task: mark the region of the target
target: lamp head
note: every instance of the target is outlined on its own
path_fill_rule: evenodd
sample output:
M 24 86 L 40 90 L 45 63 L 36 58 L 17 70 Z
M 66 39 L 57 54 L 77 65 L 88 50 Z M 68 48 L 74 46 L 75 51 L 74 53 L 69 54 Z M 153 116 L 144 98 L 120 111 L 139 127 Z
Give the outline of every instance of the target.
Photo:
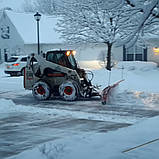
M 41 14 L 37 12 L 34 16 L 34 17 L 36 21 L 40 21 L 41 17 Z

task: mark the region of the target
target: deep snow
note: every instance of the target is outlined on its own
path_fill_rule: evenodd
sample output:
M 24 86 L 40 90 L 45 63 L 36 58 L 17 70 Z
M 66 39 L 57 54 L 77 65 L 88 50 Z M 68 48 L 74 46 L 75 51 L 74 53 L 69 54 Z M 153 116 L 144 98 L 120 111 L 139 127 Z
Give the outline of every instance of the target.
M 34 158 L 43 159 L 79 159 L 84 158 L 101 159 L 126 159 L 143 159 L 147 159 L 151 158 L 156 159 L 158 158 L 158 154 L 159 140 L 153 143 L 137 149 L 126 153 L 121 152 L 127 149 L 139 145 L 154 139 L 159 138 L 159 129 L 158 127 L 159 117 L 155 117 L 155 118 L 144 120 L 129 127 L 120 129 L 116 131 L 105 133 L 85 133 L 80 135 L 69 137 L 63 138 L 55 141 L 39 145 L 39 146 L 31 150 L 26 151 L 18 155 L 10 158 L 17 159 L 36 159 Z M 110 77 L 110 72 L 103 69 L 99 66 L 97 61 L 93 63 L 93 72 L 95 76 L 92 82 L 96 85 L 101 85 L 101 89 L 110 84 L 110 85 L 123 78 L 125 81 L 121 83 L 117 90 L 113 94 L 110 98 L 109 104 L 133 105 L 143 106 L 149 109 L 159 110 L 159 89 L 158 85 L 159 73 L 159 69 L 155 63 L 147 62 L 120 62 L 112 69 Z M 29 91 L 24 91 L 23 84 L 23 77 L 9 77 L 3 73 L 4 65 L 1 65 L 0 68 L 0 93 L 11 91 L 17 91 L 17 93 L 25 94 L 32 93 Z M 11 112 L 15 112 L 22 111 L 26 112 L 43 113 L 50 113 L 49 109 L 38 108 L 34 108 L 30 106 L 15 105 L 11 100 L 0 99 L 0 117 L 1 119 L 6 115 Z M 67 110 L 59 112 L 54 110 L 55 115 L 61 114 L 66 115 L 71 115 L 77 118 L 90 118 L 89 114 L 72 114 L 74 113 L 68 114 Z M 86 62 L 80 62 L 81 67 L 85 67 L 87 66 Z M 104 118 L 104 116 L 100 116 L 99 118 L 104 120 L 108 120 L 108 118 Z M 98 116 L 94 116 L 94 120 L 98 120 Z

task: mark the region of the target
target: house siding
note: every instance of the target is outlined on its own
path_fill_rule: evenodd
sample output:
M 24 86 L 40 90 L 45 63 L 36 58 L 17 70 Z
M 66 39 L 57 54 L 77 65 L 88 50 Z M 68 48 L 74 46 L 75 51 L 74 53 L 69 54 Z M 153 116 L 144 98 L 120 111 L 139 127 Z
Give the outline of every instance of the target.
M 7 54 L 7 57 L 9 57 L 13 54 L 21 54 L 21 51 L 22 53 L 24 48 L 24 44 L 23 40 L 17 31 L 15 27 L 12 23 L 8 17 L 5 13 L 4 11 L 3 13 L 0 20 L 0 43 L 1 55 L 1 59 L 0 59 L 2 63 L 4 61 L 6 56 L 5 54 Z M 9 29 L 8 31 L 8 35 L 5 39 L 3 35 L 4 33 L 4 31 L 7 27 Z

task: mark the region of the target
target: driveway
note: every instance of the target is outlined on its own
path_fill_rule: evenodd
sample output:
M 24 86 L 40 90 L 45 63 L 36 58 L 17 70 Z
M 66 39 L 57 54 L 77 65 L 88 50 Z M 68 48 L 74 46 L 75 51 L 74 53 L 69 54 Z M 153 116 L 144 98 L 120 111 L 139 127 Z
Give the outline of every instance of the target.
M 31 111 L 27 112 L 24 111 L 3 114 L 0 119 L 0 158 L 2 159 L 14 155 L 48 141 L 55 140 L 69 136 L 74 135 L 85 133 L 106 133 L 107 131 L 111 131 L 134 124 L 134 123 L 147 118 L 159 115 L 159 111 L 157 110 L 150 109 L 132 104 L 127 106 L 116 104 L 118 105 L 111 104 L 103 106 L 98 99 L 82 101 L 68 102 L 62 101 L 57 99 L 55 100 L 42 101 L 40 102 L 35 100 L 32 96 L 30 92 L 25 93 L 19 92 L 9 91 L 4 92 L 0 92 L 0 98 L 12 100 L 21 110 L 21 105 L 25 105 L 27 107 L 34 107 L 32 108 L 47 110 L 48 113 L 36 113 Z

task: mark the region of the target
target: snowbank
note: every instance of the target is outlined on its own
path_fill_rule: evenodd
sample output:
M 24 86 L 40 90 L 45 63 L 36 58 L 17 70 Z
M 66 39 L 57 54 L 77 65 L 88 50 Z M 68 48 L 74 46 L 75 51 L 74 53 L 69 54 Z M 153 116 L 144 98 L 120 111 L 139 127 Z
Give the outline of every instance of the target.
M 127 61 L 123 62 L 120 62 L 114 67 L 120 69 L 122 68 L 129 71 L 152 71 L 157 69 L 157 64 L 153 62 L 148 62 L 134 61 Z
M 113 69 L 121 69 L 123 68 L 124 70 L 131 71 L 150 71 L 158 69 L 157 67 L 157 63 L 152 62 L 136 61 L 123 61 L 119 62 L 115 62 L 114 65 Z M 103 63 L 103 62 L 99 60 L 92 60 L 94 61 L 90 60 L 92 61 L 79 61 L 80 68 L 81 67 L 85 69 L 90 69 L 92 70 L 101 69 L 105 66 L 101 64 Z
M 5 74 L 4 71 L 5 64 L 3 63 L 4 64 L 0 64 L 0 92 L 13 91 L 15 91 L 16 89 L 17 93 L 24 92 L 23 82 L 23 78 L 22 76 L 20 77 L 10 77 L 10 75 Z
M 105 134 L 89 134 L 71 137 L 66 138 L 57 140 L 53 142 L 50 142 L 46 144 L 43 144 L 36 148 L 22 153 L 16 156 L 16 159 L 36 159 L 34 158 L 43 159 L 49 159 L 54 158 L 59 159 L 89 159 L 87 158 L 96 159 L 151 159 L 149 158 L 158 159 L 159 135 L 159 126 L 158 128 L 159 117 L 156 117 L 142 122 L 130 127 L 121 129 L 113 132 L 109 132 Z M 156 141 L 145 145 L 130 151 L 124 153 L 122 152 L 129 149 L 140 145 L 145 143 L 157 139 Z M 14 157 L 10 157 L 13 159 Z
M 32 114 L 37 113 L 49 113 L 49 111 L 47 111 L 47 108 L 44 112 L 43 110 L 45 109 L 41 108 L 38 108 L 40 109 L 33 107 L 30 106 L 16 105 L 12 100 L 0 99 L 0 119 L 4 113 L 9 115 L 9 113 L 23 112 L 34 113 Z
M 121 105 L 127 107 L 127 108 L 130 107 L 130 108 L 135 106 L 139 108 L 140 109 L 159 110 L 159 94 L 157 93 L 152 93 L 141 91 L 137 91 L 125 90 L 121 92 L 118 87 L 111 95 L 109 100 L 109 104 L 116 105 Z
M 121 83 L 119 88 L 121 92 L 126 91 L 124 90 L 133 91 L 145 92 L 154 93 L 159 93 L 158 81 L 159 77 L 159 68 L 158 68 L 156 63 L 150 62 L 119 62 L 112 70 L 111 72 L 103 68 L 104 69 L 95 70 L 93 71 L 95 76 L 94 75 L 93 84 L 96 85 L 101 85 L 101 89 L 105 88 L 105 87 L 114 83 L 122 79 L 125 79 L 125 81 Z
M 7 112 L 8 113 L 14 111 L 14 108 L 15 104 L 11 101 L 13 100 L 10 100 L 0 99 L 0 113 L 6 113 Z

